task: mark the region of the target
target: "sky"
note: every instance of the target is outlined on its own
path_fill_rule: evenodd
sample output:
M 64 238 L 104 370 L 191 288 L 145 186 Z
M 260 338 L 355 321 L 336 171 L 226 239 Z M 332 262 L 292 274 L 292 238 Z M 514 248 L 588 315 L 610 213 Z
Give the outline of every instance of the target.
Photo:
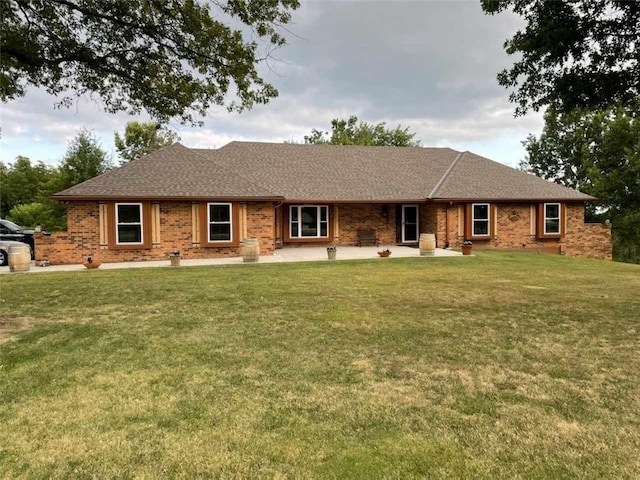
M 509 91 L 498 85 L 496 78 L 498 72 L 511 66 L 515 59 L 504 53 L 503 42 L 522 27 L 520 18 L 508 12 L 493 16 L 483 14 L 479 0 L 429 1 L 302 0 L 287 29 L 287 46 L 276 51 L 268 62 L 258 67 L 263 76 L 279 90 L 279 97 L 244 113 L 230 113 L 223 107 L 212 108 L 203 120 L 204 127 L 187 127 L 174 120 L 167 127 L 179 134 L 181 143 L 191 148 L 218 148 L 234 140 L 275 142 L 300 141 L 314 129 L 329 130 L 331 120 L 355 115 L 362 121 L 375 124 L 385 122 L 389 128 L 408 127 L 423 146 L 468 150 L 514 167 L 526 156 L 521 142 L 531 133 L 538 135 L 543 127 L 542 114 L 533 112 L 524 117 L 513 118 L 514 105 L 508 102 Z M 32 87 L 25 97 L 0 105 L 0 162 L 13 162 L 18 154 L 56 166 L 63 157 L 69 143 L 82 127 L 93 131 L 103 149 L 118 160 L 113 143 L 114 131 L 123 132 L 128 121 L 148 121 L 149 117 L 105 113 L 100 108 L 99 99 L 81 98 L 69 109 L 55 109 L 56 98 Z

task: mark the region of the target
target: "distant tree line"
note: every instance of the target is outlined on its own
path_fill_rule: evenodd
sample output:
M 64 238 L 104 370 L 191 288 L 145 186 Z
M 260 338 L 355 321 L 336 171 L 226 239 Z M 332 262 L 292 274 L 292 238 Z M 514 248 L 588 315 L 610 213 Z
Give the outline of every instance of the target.
M 409 131 L 409 127 L 402 128 L 399 124 L 395 129 L 387 128 L 384 121 L 375 125 L 360 121 L 359 123 L 357 116 L 352 115 L 347 119 L 340 119 L 336 118 L 331 121 L 331 132 L 316 129 L 312 129 L 311 134 L 304 137 L 304 143 L 311 144 L 350 145 L 379 146 L 414 147 L 420 147 L 420 140 L 413 140 L 416 134 Z
M 537 175 L 594 196 L 598 199 L 587 207 L 587 220 L 594 221 L 611 220 L 614 255 L 615 260 L 640 264 L 640 101 L 624 105 L 619 102 L 607 108 L 597 110 L 577 109 L 565 114 L 554 108 L 549 108 L 545 115 L 545 126 L 540 136 L 530 135 L 524 143 L 528 157 L 521 164 L 522 168 Z
M 18 156 L 14 162 L 6 164 L 0 161 L 0 213 L 3 218 L 8 218 L 24 227 L 33 227 L 38 224 L 48 230 L 62 230 L 66 228 L 66 213 L 64 207 L 50 198 L 51 195 L 109 170 L 113 166 L 106 153 L 100 146 L 92 132 L 82 129 L 69 145 L 64 157 L 58 166 L 47 165 L 40 161 L 33 163 L 28 157 Z
M 0 162 L 0 218 L 7 218 L 24 227 L 32 228 L 40 224 L 43 229 L 53 231 L 66 230 L 66 209 L 56 201 L 51 199 L 51 195 L 111 170 L 115 163 L 100 145 L 93 132 L 83 128 L 69 144 L 65 154 L 57 166 L 48 165 L 40 161 L 35 162 L 24 156 L 19 156 L 11 163 Z M 179 140 L 176 134 L 153 123 L 128 122 L 122 135 L 115 133 L 114 141 L 121 165 Z
M 525 115 L 529 110 L 545 111 L 545 127 L 540 136 L 530 135 L 524 143 L 528 154 L 521 167 L 543 177 L 595 196 L 597 200 L 587 212 L 590 219 L 608 219 L 612 222 L 614 260 L 640 263 L 640 57 L 640 3 L 636 1 L 602 0 L 598 1 L 578 0 L 567 2 L 557 1 L 481 0 L 483 11 L 492 15 L 508 11 L 520 16 L 524 27 L 503 43 L 506 53 L 515 57 L 513 66 L 500 72 L 497 77 L 498 83 L 511 91 L 509 99 L 516 105 L 515 115 Z

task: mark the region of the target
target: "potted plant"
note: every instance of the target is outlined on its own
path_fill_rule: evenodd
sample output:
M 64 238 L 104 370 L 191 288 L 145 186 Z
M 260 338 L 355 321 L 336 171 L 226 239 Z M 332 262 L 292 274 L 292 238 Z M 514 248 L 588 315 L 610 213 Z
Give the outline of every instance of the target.
M 392 252 L 388 249 L 383 249 L 385 250 L 379 251 L 377 252 L 380 257 L 385 258 L 389 257 Z
M 462 251 L 463 255 L 471 255 L 472 250 L 472 246 L 473 244 L 471 240 L 464 240 L 463 244 L 462 245 Z
M 100 261 L 94 259 L 90 256 L 86 259 L 88 260 L 82 264 L 88 269 L 96 269 L 100 267 L 101 263 Z
M 181 259 L 179 250 L 178 249 L 174 249 L 169 255 L 171 266 L 180 266 L 180 259 Z
M 335 246 L 328 246 L 327 249 L 328 259 L 330 260 L 334 260 L 336 259 L 337 247 Z

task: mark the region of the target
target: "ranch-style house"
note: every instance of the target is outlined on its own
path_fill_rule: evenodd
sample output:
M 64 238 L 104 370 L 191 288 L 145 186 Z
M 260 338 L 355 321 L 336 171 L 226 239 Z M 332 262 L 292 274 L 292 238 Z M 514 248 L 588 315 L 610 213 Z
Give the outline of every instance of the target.
M 177 143 L 54 195 L 68 210 L 68 230 L 45 236 L 37 234 L 36 260 L 47 260 L 52 264 L 82 263 L 89 255 L 103 262 L 161 260 L 177 249 L 184 258 L 210 258 L 239 255 L 243 238 L 258 238 L 261 255 L 272 255 L 275 249 L 304 246 L 355 245 L 364 243 L 360 232 L 371 232 L 380 245 L 417 245 L 421 233 L 434 233 L 438 248 L 459 248 L 464 240 L 472 240 L 474 247 L 518 250 L 535 249 L 575 256 L 611 259 L 610 225 L 584 223 L 585 204 L 594 198 L 472 153 L 443 148 L 409 148 L 233 142 L 218 149 L 191 149 Z

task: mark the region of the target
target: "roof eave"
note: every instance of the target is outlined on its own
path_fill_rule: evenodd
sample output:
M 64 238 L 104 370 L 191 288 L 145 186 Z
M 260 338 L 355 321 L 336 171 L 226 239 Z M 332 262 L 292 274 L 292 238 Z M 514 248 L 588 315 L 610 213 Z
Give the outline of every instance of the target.
M 85 196 L 75 195 L 54 195 L 49 198 L 61 201 L 134 201 L 226 201 L 238 201 L 242 202 L 253 201 L 284 201 L 284 197 L 280 196 L 158 196 L 124 195 L 89 195 Z
M 571 198 L 561 197 L 545 198 L 539 197 L 517 198 L 495 198 L 479 197 L 441 198 L 431 199 L 435 203 L 448 203 L 452 202 L 457 203 L 482 202 L 497 203 L 533 203 L 553 202 L 580 203 L 591 202 L 598 199 L 595 197 L 587 196 L 587 198 Z
M 310 198 L 285 198 L 284 202 L 288 203 L 305 204 L 379 204 L 414 203 L 425 203 L 429 200 L 425 198 L 413 199 L 352 199 Z

